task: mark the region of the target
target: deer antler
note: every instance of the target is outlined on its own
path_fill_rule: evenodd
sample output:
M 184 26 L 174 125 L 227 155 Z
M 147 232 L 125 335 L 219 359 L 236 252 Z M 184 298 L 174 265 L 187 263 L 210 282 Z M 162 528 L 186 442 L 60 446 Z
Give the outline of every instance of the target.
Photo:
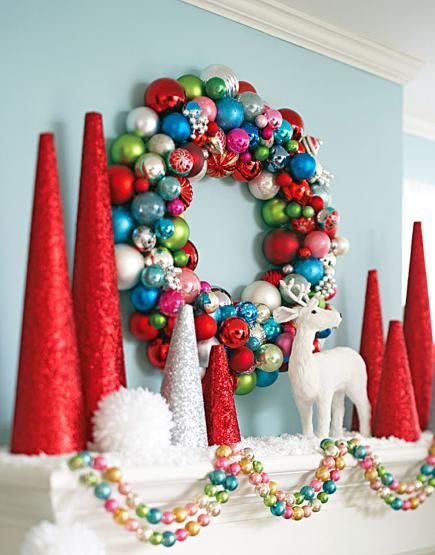
M 294 303 L 300 305 L 298 306 L 306 307 L 310 301 L 308 294 L 310 289 L 310 285 L 299 284 L 295 284 L 295 280 L 291 279 L 288 283 L 282 280 L 280 282 L 280 286 L 285 289 L 288 296 Z M 297 294 L 293 293 L 293 289 L 297 289 Z

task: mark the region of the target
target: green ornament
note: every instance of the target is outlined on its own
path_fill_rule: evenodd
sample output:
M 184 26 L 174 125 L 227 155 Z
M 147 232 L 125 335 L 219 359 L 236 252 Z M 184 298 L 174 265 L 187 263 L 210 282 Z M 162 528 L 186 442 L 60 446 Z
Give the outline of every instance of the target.
M 189 256 L 188 255 L 185 251 L 181 250 L 178 250 L 173 253 L 174 266 L 179 267 L 185 267 L 189 260 Z
M 296 202 L 292 201 L 287 206 L 285 211 L 288 217 L 291 218 L 298 218 L 300 217 L 302 213 L 302 209 L 301 205 Z
M 135 163 L 138 158 L 145 152 L 145 144 L 141 138 L 134 134 L 122 134 L 112 144 L 110 150 L 110 155 L 113 163 L 118 163 L 130 165 Z
M 263 463 L 259 461 L 255 460 L 253 462 L 253 469 L 254 471 L 259 473 L 263 471 Z
M 279 369 L 283 363 L 283 353 L 281 349 L 273 343 L 268 343 L 263 345 L 255 352 L 255 356 L 256 366 L 262 370 L 266 372 L 273 372 Z
M 419 473 L 416 479 L 424 484 L 428 481 L 429 477 L 429 476 Z
M 288 222 L 288 217 L 285 212 L 286 206 L 286 201 L 282 199 L 277 198 L 273 198 L 263 202 L 261 208 L 261 215 L 263 220 L 266 225 L 273 227 L 278 227 Z
M 219 77 L 212 77 L 206 82 L 205 87 L 206 92 L 207 96 L 215 100 L 221 99 L 225 97 L 227 93 L 225 81 Z
M 207 496 L 211 497 L 215 496 L 218 490 L 217 491 L 217 486 L 216 486 L 212 484 L 206 484 L 204 487 L 204 492 Z
M 396 498 L 394 494 L 390 493 L 392 494 L 387 495 L 384 500 L 386 504 L 391 505 L 395 499 Z
M 159 239 L 160 245 L 169 249 L 172 251 L 181 249 L 187 242 L 189 238 L 190 232 L 189 226 L 184 218 L 178 217 L 172 217 L 168 219 L 170 219 L 174 225 L 175 229 L 174 233 L 169 238 L 163 239 L 164 238 Z
M 98 477 L 94 472 L 90 472 L 80 476 L 80 482 L 89 487 L 95 487 L 98 483 Z
M 429 481 L 429 485 L 433 487 L 435 487 L 435 477 L 432 477 Z
M 274 505 L 277 501 L 277 500 L 276 496 L 272 494 L 269 494 L 264 497 L 263 502 L 266 507 L 270 507 Z
M 320 444 L 320 448 L 323 450 L 327 449 L 327 448 L 332 446 L 335 445 L 334 440 L 333 440 L 329 438 L 325 438 L 321 440 Z
M 154 531 L 151 536 L 150 541 L 151 544 L 153 545 L 157 545 L 161 544 L 163 537 L 162 533 Z
M 294 493 L 295 501 L 296 504 L 299 505 L 303 503 L 304 499 L 305 499 L 303 494 L 299 491 Z
M 248 374 L 242 374 L 237 377 L 237 387 L 235 391 L 235 395 L 244 395 L 248 394 L 255 388 L 257 379 L 255 371 L 254 373 Z
M 159 330 L 160 329 L 164 328 L 167 322 L 167 318 L 161 313 L 158 312 L 151 314 L 149 319 L 150 325 Z
M 84 468 L 86 466 L 85 463 L 84 459 L 78 454 L 69 459 L 68 464 L 68 465 L 71 470 L 76 470 Z
M 137 507 L 135 511 L 137 516 L 140 518 L 146 518 L 147 515 L 149 511 L 149 507 L 145 504 L 144 503 L 140 503 Z
M 296 141 L 294 140 L 290 140 L 286 142 L 284 146 L 288 153 L 294 153 L 298 152 L 299 147 L 299 143 Z
M 184 74 L 176 80 L 183 86 L 187 100 L 191 100 L 196 97 L 204 95 L 204 91 L 205 89 L 203 81 L 197 76 L 192 74 Z
M 327 493 L 325 492 L 322 492 L 318 493 L 317 497 L 322 504 L 327 503 L 329 498 Z
M 307 205 L 303 207 L 302 212 L 303 217 L 308 218 L 312 217 L 315 215 L 315 211 L 313 207 L 308 205 Z
M 253 155 L 255 160 L 264 161 L 269 157 L 269 149 L 267 146 L 263 145 L 260 145 L 256 146 L 253 152 Z
M 376 468 L 377 471 L 380 477 L 384 476 L 385 475 L 387 471 L 385 467 L 381 465 L 378 465 Z
M 229 494 L 227 491 L 223 490 L 224 491 L 219 491 L 215 496 L 217 502 L 220 503 L 227 503 L 229 499 Z

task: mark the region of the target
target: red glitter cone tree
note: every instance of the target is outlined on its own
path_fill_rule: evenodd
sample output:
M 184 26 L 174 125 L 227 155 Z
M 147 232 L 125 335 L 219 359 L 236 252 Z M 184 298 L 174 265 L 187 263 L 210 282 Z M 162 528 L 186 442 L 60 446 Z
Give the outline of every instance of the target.
M 419 418 L 420 429 L 426 430 L 429 424 L 432 393 L 432 385 L 434 369 L 432 329 L 426 272 L 421 222 L 414 222 L 408 280 L 406 302 L 404 314 L 404 331 L 411 373 Z
M 47 133 L 40 136 L 34 195 L 21 340 L 21 346 L 11 447 L 11 452 L 29 455 L 42 453 L 57 454 L 73 452 L 85 448 L 85 437 L 82 390 L 71 290 L 69 282 L 61 200 L 53 135 Z
M 374 415 L 382 370 L 382 364 L 384 352 L 384 342 L 382 313 L 377 271 L 373 269 L 368 271 L 363 320 L 360 345 L 360 353 L 366 363 L 367 373 L 367 388 L 368 396 L 371 408 L 371 424 L 373 425 Z M 359 430 L 359 424 L 356 411 L 354 410 L 353 417 L 352 430 Z
M 86 113 L 83 148 L 75 250 L 73 292 L 81 367 L 83 378 L 88 439 L 92 440 L 92 417 L 100 399 L 126 385 L 123 351 L 119 298 L 116 275 L 110 202 L 110 195 L 102 120 L 101 114 L 95 113 Z
M 382 373 L 375 413 L 373 428 L 373 434 L 377 437 L 387 437 L 392 436 L 409 441 L 416 441 L 420 436 L 420 430 L 414 393 L 407 355 L 405 342 L 401 322 L 391 320 L 385 349 Z
M 223 345 L 217 345 L 212 347 L 207 371 L 203 381 L 204 403 L 207 427 L 208 445 L 229 444 L 237 443 L 241 440 L 236 410 L 234 402 L 233 384 L 229 369 L 227 358 Z

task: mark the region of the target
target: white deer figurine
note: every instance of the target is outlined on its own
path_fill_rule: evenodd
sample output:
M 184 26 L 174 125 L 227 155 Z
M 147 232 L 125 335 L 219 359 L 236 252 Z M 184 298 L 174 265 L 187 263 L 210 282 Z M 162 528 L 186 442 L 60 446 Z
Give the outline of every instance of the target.
M 367 375 L 364 360 L 356 351 L 346 347 L 338 347 L 313 354 L 313 343 L 316 332 L 329 328 L 337 328 L 343 319 L 336 309 L 323 309 L 319 307 L 319 299 L 315 297 L 309 298 L 308 293 L 309 288 L 303 286 L 299 287 L 291 280 L 288 284 L 283 281 L 279 284 L 285 289 L 288 295 L 297 305 L 290 308 L 282 306 L 274 310 L 273 317 L 280 324 L 294 319 L 296 326 L 296 332 L 288 367 L 288 371 L 301 421 L 303 434 L 309 436 L 313 436 L 313 403 L 316 403 L 318 413 L 316 434 L 320 437 L 326 437 L 330 434 L 334 437 L 342 437 L 345 406 L 344 403 L 346 394 L 357 408 L 362 436 L 370 436 L 370 406 L 367 394 Z M 298 294 L 293 294 L 296 288 Z

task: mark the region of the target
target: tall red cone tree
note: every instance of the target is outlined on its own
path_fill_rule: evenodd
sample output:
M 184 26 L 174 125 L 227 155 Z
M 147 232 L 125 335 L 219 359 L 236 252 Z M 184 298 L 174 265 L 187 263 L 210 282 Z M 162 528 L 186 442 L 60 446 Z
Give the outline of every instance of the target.
M 371 408 L 371 425 L 373 425 L 373 421 L 379 387 L 381 377 L 384 348 L 383 321 L 377 271 L 373 269 L 368 271 L 363 320 L 360 345 L 360 353 L 366 363 L 367 373 L 367 388 L 368 396 Z M 352 428 L 354 430 L 359 430 L 359 424 L 356 411 L 354 409 Z
M 421 222 L 414 222 L 409 269 L 406 302 L 404 314 L 404 331 L 411 373 L 419 418 L 420 427 L 423 431 L 428 428 L 432 395 L 432 385 L 434 369 L 433 358 L 433 343 L 430 310 Z
M 79 450 L 85 447 L 85 435 L 82 390 L 72 298 L 68 274 L 63 218 L 55 149 L 53 135 L 47 133 L 40 136 L 34 195 L 21 340 L 21 346 L 11 447 L 12 452 L 30 455 L 39 453 L 60 454 Z
M 83 379 L 86 413 L 87 433 L 88 439 L 92 440 L 92 417 L 100 399 L 126 385 L 123 351 L 119 296 L 117 286 L 109 187 L 102 120 L 101 114 L 95 113 L 86 113 L 83 148 L 75 249 L 73 293 L 80 358 Z
M 217 345 L 212 347 L 207 371 L 203 381 L 204 403 L 207 427 L 208 445 L 229 444 L 240 442 L 240 433 L 234 399 L 234 395 L 233 382 L 230 373 L 226 354 L 223 345 Z
M 385 349 L 382 373 L 375 413 L 373 428 L 373 434 L 377 437 L 387 437 L 392 436 L 409 441 L 416 441 L 420 436 L 420 430 L 414 393 L 403 332 L 401 322 L 391 320 Z

